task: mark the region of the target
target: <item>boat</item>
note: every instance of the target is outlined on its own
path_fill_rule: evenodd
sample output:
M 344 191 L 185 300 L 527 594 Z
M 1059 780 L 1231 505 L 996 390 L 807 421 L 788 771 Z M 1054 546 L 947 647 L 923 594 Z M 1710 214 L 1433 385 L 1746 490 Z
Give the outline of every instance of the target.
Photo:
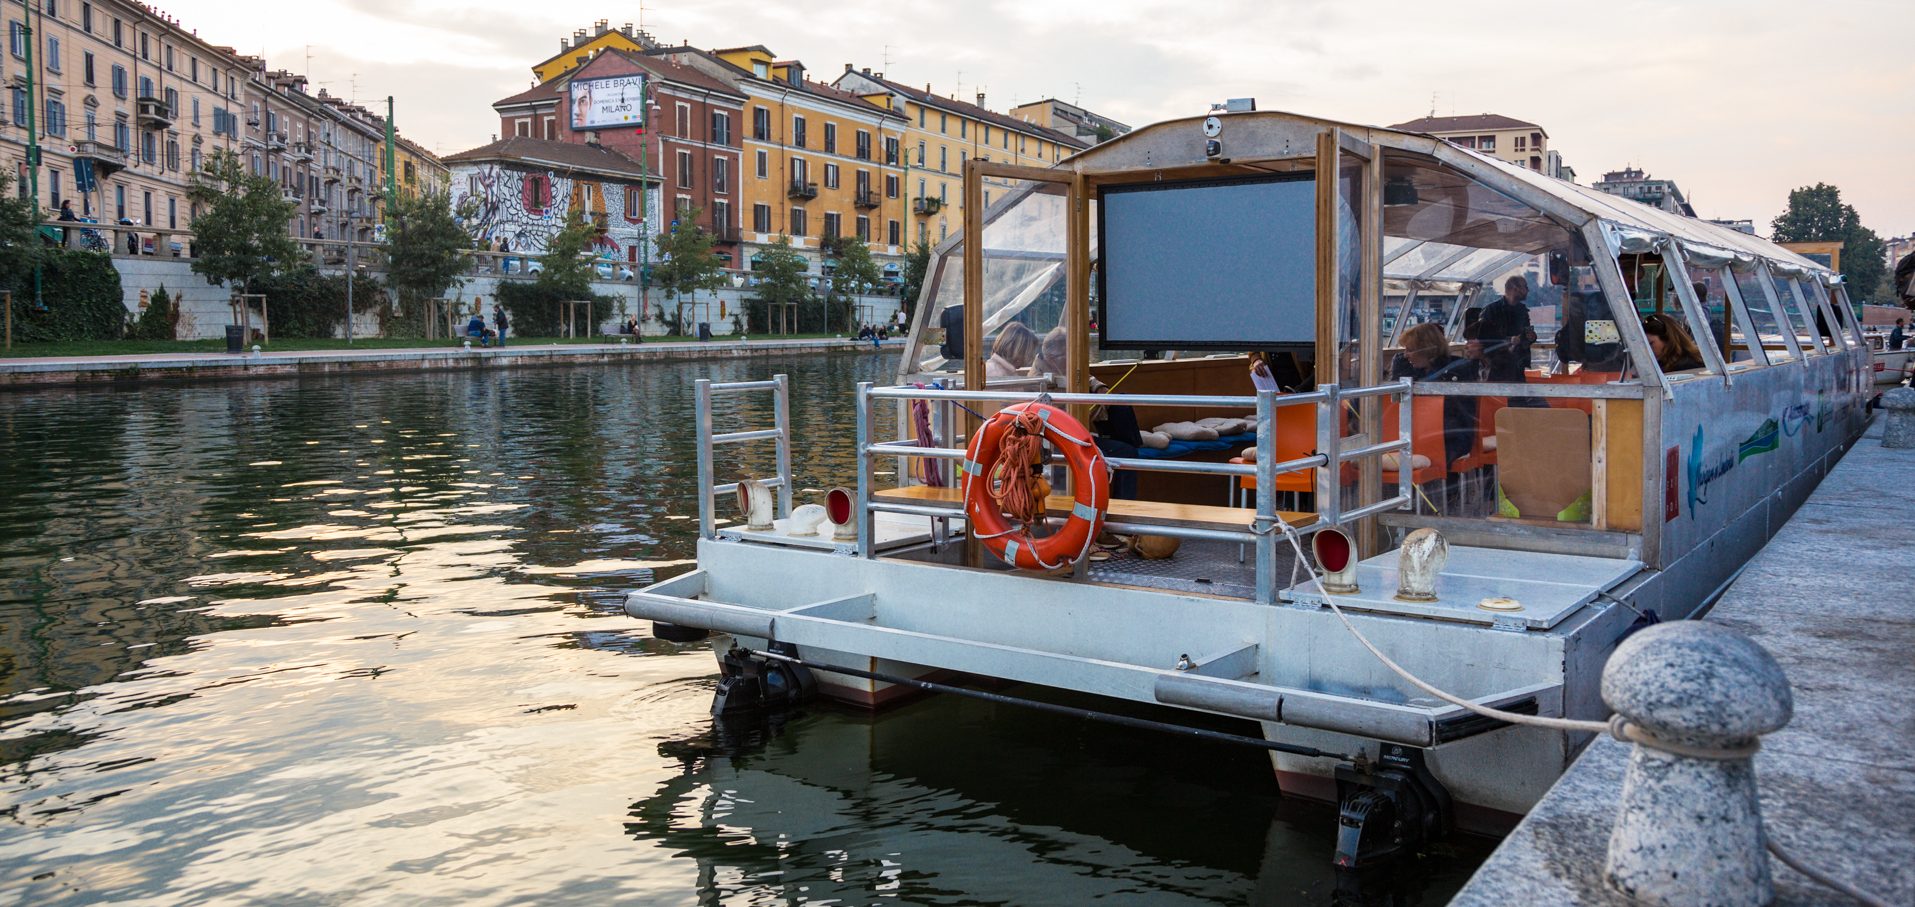
M 827 495 L 825 515 L 795 507 L 785 379 L 697 384 L 699 533 L 697 569 L 630 594 L 626 610 L 672 640 L 721 633 L 719 706 L 772 702 L 805 689 L 872 708 L 930 688 L 961 691 L 1007 680 L 1245 723 L 1286 793 L 1340 804 L 1338 865 L 1365 866 L 1452 830 L 1503 831 L 1534 805 L 1589 740 L 1587 734 L 1512 724 L 1474 710 L 1600 720 L 1600 670 L 1620 639 L 1649 622 L 1700 617 L 1864 429 L 1871 359 L 1838 274 L 1765 240 L 1571 184 L 1422 135 L 1281 112 L 1226 109 L 1148 126 L 1043 169 L 973 159 L 964 166 L 964 230 L 935 249 L 895 383 L 854 387 L 857 482 Z M 983 438 L 1035 413 L 1053 493 L 1036 493 L 1021 529 L 985 532 L 1001 515 L 982 499 Z M 1430 324 L 1453 355 L 1486 359 L 1497 381 L 1391 381 L 1412 332 L 1426 344 Z M 1181 545 L 1170 558 L 1044 543 L 1081 525 Z M 1700 367 L 1663 372 L 1644 322 L 1695 337 Z M 1291 389 L 1253 384 L 1246 353 L 1297 366 Z M 1163 446 L 1130 444 L 1120 414 L 1191 436 Z M 1082 428 L 1100 425 L 1100 469 L 1081 469 Z M 1020 362 L 1024 332 L 1053 342 L 1038 360 Z M 1239 421 L 1229 434 L 1180 428 L 1204 417 Z M 773 445 L 775 457 L 736 458 L 741 445 Z M 1438 699 L 1406 674 L 1473 705 Z M 1503 327 L 1520 310 L 1535 335 Z

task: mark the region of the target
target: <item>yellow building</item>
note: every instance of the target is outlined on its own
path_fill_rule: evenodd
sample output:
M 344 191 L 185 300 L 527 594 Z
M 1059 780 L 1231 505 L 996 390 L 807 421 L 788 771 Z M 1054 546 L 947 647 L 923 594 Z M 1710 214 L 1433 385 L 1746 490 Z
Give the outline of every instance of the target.
M 619 29 L 610 28 L 608 19 L 595 21 L 593 29 L 579 29 L 569 38 L 561 38 L 559 53 L 533 66 L 532 71 L 538 83 L 544 83 L 581 65 L 605 50 L 621 50 L 638 53 L 657 48 L 657 44 L 644 32 L 635 30 L 632 23 L 626 23 Z
M 832 84 L 902 116 L 905 122 L 905 191 L 912 217 L 912 242 L 936 243 L 961 231 L 964 214 L 961 193 L 963 160 L 967 157 L 1044 168 L 1089 146 L 1084 140 L 1037 124 L 988 110 L 982 92 L 972 104 L 884 79 L 884 74 L 848 67 Z M 986 180 L 984 201 L 987 206 L 1009 185 L 1001 181 Z
M 395 184 L 398 191 L 410 195 L 415 195 L 425 191 L 444 193 L 449 189 L 450 169 L 434 155 L 415 143 L 402 137 L 396 137 L 395 156 L 397 169 Z
M 725 81 L 746 96 L 742 127 L 742 238 L 747 261 L 783 234 L 824 272 L 827 250 L 838 236 L 863 238 L 888 276 L 899 275 L 909 233 L 901 157 L 903 116 L 807 77 L 802 62 L 778 59 L 768 48 L 756 45 L 707 52 L 689 47 L 666 47 L 651 53 Z

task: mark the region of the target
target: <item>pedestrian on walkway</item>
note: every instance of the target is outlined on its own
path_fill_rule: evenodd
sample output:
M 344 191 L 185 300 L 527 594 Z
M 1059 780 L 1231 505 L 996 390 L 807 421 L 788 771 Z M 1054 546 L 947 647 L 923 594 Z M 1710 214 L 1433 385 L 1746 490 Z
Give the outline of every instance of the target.
M 499 346 L 504 346 L 509 322 L 506 314 L 501 304 L 495 304 L 493 308 L 493 318 L 496 329 L 496 338 Z

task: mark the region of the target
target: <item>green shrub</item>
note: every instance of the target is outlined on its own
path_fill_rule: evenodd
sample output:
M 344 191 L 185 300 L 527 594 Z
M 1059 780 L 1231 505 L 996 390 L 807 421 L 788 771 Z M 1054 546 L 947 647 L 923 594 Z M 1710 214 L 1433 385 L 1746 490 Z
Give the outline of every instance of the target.
M 266 295 L 271 336 L 288 338 L 331 338 L 339 335 L 344 325 L 347 288 L 345 276 L 323 276 L 313 269 L 308 268 L 254 280 L 254 292 Z M 378 279 L 361 274 L 353 285 L 354 309 L 362 314 L 386 304 L 385 288 Z
M 63 249 L 47 249 L 42 260 L 41 289 L 45 310 L 34 309 L 34 280 L 31 270 L 10 277 L 0 288 L 12 291 L 14 342 L 53 342 L 121 339 L 128 321 L 119 277 L 109 254 Z
M 565 321 L 564 300 L 579 298 L 557 288 L 534 281 L 503 281 L 498 284 L 493 301 L 504 306 L 509 318 L 509 336 L 532 337 L 553 337 L 562 333 Z M 595 295 L 596 304 L 592 310 L 593 321 L 603 320 L 616 311 L 619 300 L 609 296 Z M 582 334 L 596 333 L 596 325 L 576 324 Z M 579 321 L 585 320 L 586 313 L 582 310 L 574 317 Z M 484 309 L 490 324 L 491 307 L 489 302 Z
M 163 285 L 149 297 L 147 308 L 130 327 L 127 333 L 128 339 L 149 340 L 176 340 L 176 329 L 180 314 Z

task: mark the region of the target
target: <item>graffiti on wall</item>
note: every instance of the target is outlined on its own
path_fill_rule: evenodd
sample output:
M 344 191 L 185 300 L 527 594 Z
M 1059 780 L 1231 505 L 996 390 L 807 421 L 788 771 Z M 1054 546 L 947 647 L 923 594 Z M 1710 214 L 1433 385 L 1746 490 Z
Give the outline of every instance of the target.
M 614 260 L 631 260 L 633 245 L 641 241 L 641 225 L 627 218 L 625 186 L 616 182 L 572 179 L 551 171 L 539 172 L 490 163 L 456 166 L 452 174 L 454 210 L 463 211 L 462 224 L 482 248 L 492 248 L 504 241 L 513 252 L 543 253 L 551 239 L 561 228 L 576 205 L 584 214 L 605 227 L 592 240 L 598 256 Z M 543 176 L 549 183 L 550 204 L 538 209 L 527 207 L 526 180 L 533 176 Z

